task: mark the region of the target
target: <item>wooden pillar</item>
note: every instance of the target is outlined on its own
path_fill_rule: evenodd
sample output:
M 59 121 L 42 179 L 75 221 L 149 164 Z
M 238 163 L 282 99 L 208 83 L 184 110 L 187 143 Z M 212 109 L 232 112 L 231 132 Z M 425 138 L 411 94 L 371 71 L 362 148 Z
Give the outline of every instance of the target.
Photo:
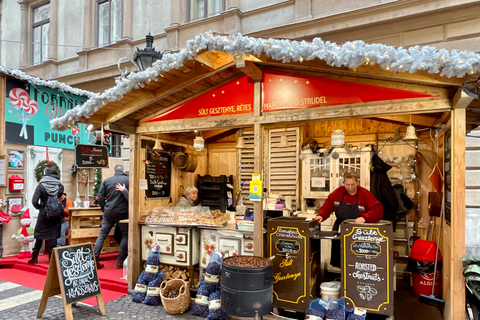
M 454 108 L 451 114 L 451 223 L 449 226 L 443 220 L 443 248 L 450 251 L 445 255 L 450 258 L 443 263 L 449 265 L 444 269 L 449 270 L 449 274 L 445 273 L 443 278 L 447 285 L 444 291 L 445 307 L 444 319 L 465 319 L 465 287 L 461 259 L 465 254 L 465 147 L 466 125 L 466 108 L 473 99 L 459 90 L 453 100 L 453 104 Z
M 259 256 L 263 256 L 264 249 L 263 236 L 263 219 L 264 221 L 263 212 L 263 190 L 262 192 L 262 197 L 261 201 L 254 202 L 254 231 L 253 235 L 254 245 L 254 255 Z M 264 175 L 263 174 L 263 161 L 264 157 L 263 152 L 263 125 L 256 123 L 254 125 L 254 174 L 260 174 L 260 178 L 263 182 Z M 256 81 L 254 85 L 254 116 L 258 118 L 261 114 L 261 81 Z
M 130 152 L 129 175 L 129 220 L 128 243 L 128 261 L 127 259 L 128 269 L 127 281 L 129 291 L 133 289 L 142 270 L 141 243 L 141 231 L 138 223 L 140 218 L 139 180 L 140 166 L 140 135 L 136 134 L 130 134 Z

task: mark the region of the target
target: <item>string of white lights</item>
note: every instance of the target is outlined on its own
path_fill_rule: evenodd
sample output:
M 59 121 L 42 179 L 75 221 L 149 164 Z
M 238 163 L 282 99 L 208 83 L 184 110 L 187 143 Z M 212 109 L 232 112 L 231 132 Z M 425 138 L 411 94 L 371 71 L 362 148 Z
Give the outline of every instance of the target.
M 227 52 L 233 55 L 245 54 L 259 56 L 263 54 L 273 59 L 283 61 L 284 63 L 318 59 L 325 61 L 329 66 L 354 68 L 364 65 L 377 65 L 382 69 L 394 72 L 405 72 L 414 73 L 418 71 L 426 71 L 430 73 L 448 77 L 463 77 L 468 74 L 475 74 L 480 72 L 480 54 L 474 52 L 440 49 L 428 46 L 415 46 L 408 48 L 390 46 L 382 44 L 369 44 L 360 40 L 346 42 L 342 45 L 316 38 L 310 42 L 289 40 L 253 38 L 239 34 L 227 35 L 220 35 L 207 32 L 199 35 L 187 42 L 185 48 L 173 53 L 164 53 L 162 59 L 156 61 L 151 68 L 140 72 L 132 72 L 124 77 L 117 78 L 115 86 L 106 90 L 101 94 L 93 96 L 81 106 L 68 111 L 64 116 L 50 121 L 51 128 L 55 130 L 65 130 L 83 118 L 88 118 L 108 102 L 121 100 L 123 95 L 134 89 L 138 89 L 152 80 L 156 80 L 162 73 L 182 67 L 185 61 L 193 59 L 201 52 L 205 50 L 210 51 L 214 50 Z

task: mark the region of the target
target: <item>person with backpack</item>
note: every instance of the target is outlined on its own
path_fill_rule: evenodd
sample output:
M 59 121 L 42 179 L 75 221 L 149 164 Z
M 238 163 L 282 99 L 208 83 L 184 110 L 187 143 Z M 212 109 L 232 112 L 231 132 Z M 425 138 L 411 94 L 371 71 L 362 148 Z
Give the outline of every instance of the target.
M 30 264 L 36 264 L 38 261 L 38 256 L 44 240 L 50 240 L 49 259 L 57 243 L 57 238 L 60 237 L 62 218 L 64 208 L 60 201 L 60 198 L 64 191 L 64 186 L 61 184 L 60 177 L 56 169 L 52 167 L 47 167 L 44 171 L 44 175 L 40 180 L 35 190 L 32 200 L 32 205 L 39 210 L 34 232 L 35 243 L 33 248 L 32 257 L 28 262 Z
M 120 223 L 121 220 L 128 219 L 128 206 L 129 208 L 128 198 L 129 176 L 124 172 L 124 168 L 121 164 L 114 167 L 114 176 L 106 179 L 102 182 L 97 195 L 99 204 L 103 212 L 102 223 L 101 229 L 98 237 L 95 243 L 94 252 L 96 261 L 97 269 L 103 268 L 105 264 L 99 263 L 99 258 L 104 242 L 110 231 L 116 225 L 121 230 L 122 236 L 119 247 L 119 253 L 117 259 L 116 268 L 119 269 L 123 268 L 123 263 L 128 254 L 128 223 Z

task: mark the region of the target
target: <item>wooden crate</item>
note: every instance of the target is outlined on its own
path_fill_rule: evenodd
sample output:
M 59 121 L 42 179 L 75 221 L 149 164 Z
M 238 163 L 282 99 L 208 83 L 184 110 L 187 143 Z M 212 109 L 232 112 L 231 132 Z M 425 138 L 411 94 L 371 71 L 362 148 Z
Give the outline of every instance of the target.
M 70 225 L 69 236 L 69 244 L 75 244 L 86 243 L 90 242 L 94 244 L 100 232 L 102 220 L 101 220 L 103 213 L 101 209 L 93 207 L 94 208 L 69 208 Z M 114 237 L 115 226 L 110 232 L 103 245 L 101 253 L 110 253 L 119 251 L 119 246 Z

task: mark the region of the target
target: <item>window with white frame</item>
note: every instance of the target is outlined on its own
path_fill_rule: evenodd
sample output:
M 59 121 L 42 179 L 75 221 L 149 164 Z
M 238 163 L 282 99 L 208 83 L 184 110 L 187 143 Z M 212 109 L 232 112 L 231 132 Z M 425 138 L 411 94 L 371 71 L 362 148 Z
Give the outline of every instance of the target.
M 97 28 L 97 38 L 99 46 L 106 45 L 110 44 L 121 39 L 122 33 L 122 0 L 97 0 Z
M 38 6 L 32 8 L 32 50 L 33 64 L 42 63 L 44 59 L 48 57 L 50 25 L 50 3 L 45 3 Z
M 219 13 L 225 10 L 225 0 L 187 0 L 188 10 L 188 15 L 187 20 L 192 21 L 205 18 Z

